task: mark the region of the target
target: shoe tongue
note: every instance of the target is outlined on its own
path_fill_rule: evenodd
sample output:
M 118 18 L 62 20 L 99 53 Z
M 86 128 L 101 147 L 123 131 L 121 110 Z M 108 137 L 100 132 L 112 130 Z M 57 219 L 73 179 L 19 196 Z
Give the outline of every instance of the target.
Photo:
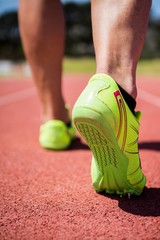
M 140 121 L 141 117 L 142 117 L 142 113 L 140 111 L 136 111 L 138 112 L 135 112 L 135 115 L 138 121 Z

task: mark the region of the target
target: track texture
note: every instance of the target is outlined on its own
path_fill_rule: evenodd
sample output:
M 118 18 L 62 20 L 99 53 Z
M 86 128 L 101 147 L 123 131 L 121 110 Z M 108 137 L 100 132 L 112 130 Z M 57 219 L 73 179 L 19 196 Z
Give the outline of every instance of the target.
M 18 100 L 13 96 L 9 98 L 9 94 L 28 89 L 33 88 L 33 83 L 29 80 L 22 80 L 0 80 L 0 97 L 8 95 L 0 106 L 0 190 L 0 240 L 15 240 L 50 240 L 95 239 L 102 240 L 108 239 L 122 240 L 139 239 L 143 240 L 160 239 L 160 125 L 160 108 L 143 100 L 143 97 L 139 96 L 138 101 L 138 106 L 143 112 L 139 142 L 142 165 L 144 172 L 147 177 L 147 185 L 141 197 L 121 198 L 117 196 L 100 195 L 95 193 L 91 185 L 90 172 L 91 154 L 88 148 L 83 141 L 77 138 L 73 144 L 70 150 L 58 152 L 49 151 L 41 149 L 38 143 L 39 119 L 39 104 L 36 93 L 22 99 L 20 96 Z M 89 76 L 65 75 L 63 88 L 66 99 L 72 107 L 77 97 L 87 82 Z M 139 87 L 158 97 L 160 90 L 160 81 L 151 78 L 145 79 L 139 77 L 138 82 Z

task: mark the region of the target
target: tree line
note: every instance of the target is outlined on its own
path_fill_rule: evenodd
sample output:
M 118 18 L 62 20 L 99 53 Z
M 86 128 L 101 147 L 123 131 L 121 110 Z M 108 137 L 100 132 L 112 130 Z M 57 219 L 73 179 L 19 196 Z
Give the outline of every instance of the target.
M 65 55 L 70 56 L 78 57 L 83 56 L 94 56 L 94 50 L 92 38 L 91 16 L 90 11 L 90 3 L 80 4 L 69 3 L 64 5 L 64 9 L 66 24 Z M 25 59 L 21 42 L 18 23 L 18 16 L 17 12 L 13 12 L 4 14 L 0 18 L 0 59 L 8 59 L 16 61 Z M 144 47 L 142 54 L 142 58 L 152 58 L 160 56 L 160 21 L 154 21 L 150 20 L 148 30 Z M 52 23 L 49 23 L 51 28 L 52 28 Z

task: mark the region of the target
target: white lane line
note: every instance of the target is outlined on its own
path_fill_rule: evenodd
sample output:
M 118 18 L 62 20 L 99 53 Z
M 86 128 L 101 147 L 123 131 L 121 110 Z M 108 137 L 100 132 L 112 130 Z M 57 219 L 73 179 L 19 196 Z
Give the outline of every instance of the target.
M 0 106 L 2 106 L 18 101 L 25 99 L 26 99 L 35 95 L 36 93 L 35 88 L 33 87 L 31 88 L 19 91 L 5 95 L 0 97 Z
M 0 97 L 0 106 L 3 106 L 9 104 L 13 102 L 19 101 L 25 99 L 26 99 L 35 95 L 36 95 L 36 91 L 34 87 L 31 88 L 19 91 L 9 94 Z M 143 100 L 155 106 L 160 107 L 160 97 L 158 97 L 144 90 L 140 89 L 138 89 L 138 97 Z
M 138 97 L 147 102 L 155 106 L 160 107 L 160 97 L 158 97 L 144 90 L 140 89 L 138 89 Z

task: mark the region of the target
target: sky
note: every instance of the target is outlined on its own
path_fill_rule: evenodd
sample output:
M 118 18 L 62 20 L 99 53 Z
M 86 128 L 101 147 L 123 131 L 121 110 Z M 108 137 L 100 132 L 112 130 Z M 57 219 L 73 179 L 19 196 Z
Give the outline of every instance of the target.
M 156 20 L 156 19 L 160 19 L 160 0 L 152 0 L 152 5 L 151 14 L 152 18 Z
M 0 15 L 5 12 L 7 12 L 13 10 L 17 10 L 18 6 L 18 0 L 0 0 Z M 159 19 L 160 19 L 160 0 L 152 0 L 152 4 L 151 15 L 154 20 Z M 90 1 L 88 0 L 72 0 L 72 3 L 73 2 L 82 3 Z M 71 0 L 62 0 L 63 3 L 70 2 L 71 2 Z

